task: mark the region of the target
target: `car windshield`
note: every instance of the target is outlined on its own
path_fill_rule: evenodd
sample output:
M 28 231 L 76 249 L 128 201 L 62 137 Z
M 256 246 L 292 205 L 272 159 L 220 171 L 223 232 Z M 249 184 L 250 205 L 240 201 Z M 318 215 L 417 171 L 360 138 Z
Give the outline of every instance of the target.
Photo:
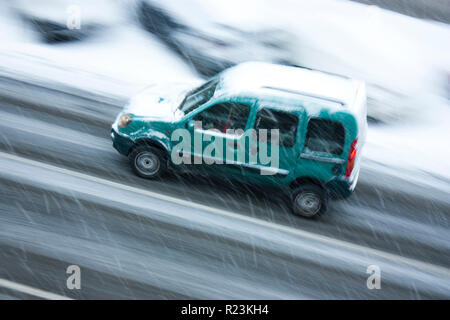
M 199 87 L 194 89 L 187 93 L 184 99 L 179 108 L 186 114 L 190 112 L 210 100 L 213 96 L 215 92 L 217 85 L 219 81 L 219 77 L 214 77 L 203 84 Z

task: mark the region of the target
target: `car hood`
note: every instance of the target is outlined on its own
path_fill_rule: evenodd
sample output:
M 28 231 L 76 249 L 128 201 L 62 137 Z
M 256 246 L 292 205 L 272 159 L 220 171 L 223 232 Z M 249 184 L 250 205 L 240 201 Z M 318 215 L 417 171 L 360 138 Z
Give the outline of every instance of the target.
M 148 118 L 151 120 L 166 121 L 172 121 L 175 117 L 175 112 L 182 101 L 185 95 L 194 85 L 193 83 L 170 83 L 168 84 L 153 85 L 146 88 L 131 99 L 129 103 L 124 109 L 124 113 L 130 113 L 136 116 Z

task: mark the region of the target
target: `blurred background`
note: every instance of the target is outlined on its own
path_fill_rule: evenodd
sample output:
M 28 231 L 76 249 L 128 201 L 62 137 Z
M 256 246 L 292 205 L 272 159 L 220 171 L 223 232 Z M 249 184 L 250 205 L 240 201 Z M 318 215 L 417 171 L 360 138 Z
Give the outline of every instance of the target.
M 321 234 L 439 266 L 439 271 L 433 281 L 419 273 L 404 272 L 392 281 L 396 284 L 378 297 L 449 297 L 450 279 L 449 273 L 450 151 L 450 0 L 204 0 L 3 0 L 0 4 L 0 89 L 1 107 L 0 146 L 2 152 L 45 162 L 164 193 L 183 199 L 237 212 L 271 222 Z M 282 204 L 248 197 L 259 193 L 254 190 L 236 189 L 234 185 L 219 187 L 213 182 L 183 184 L 176 179 L 152 184 L 136 180 L 128 170 L 127 162 L 114 152 L 109 141 L 110 124 L 129 98 L 146 86 L 159 82 L 203 80 L 230 66 L 250 59 L 315 69 L 350 76 L 367 82 L 369 128 L 359 186 L 353 198 L 333 205 L 330 214 L 317 223 L 294 220 Z M 376 293 L 362 290 L 354 278 L 365 278 L 365 267 L 352 269 L 359 257 L 352 261 L 345 250 L 338 263 L 353 261 L 351 266 L 326 271 L 323 257 L 309 258 L 308 263 L 316 263 L 317 274 L 309 275 L 325 285 L 313 284 L 297 272 L 309 272 L 288 258 L 275 276 L 251 248 L 244 259 L 245 248 L 237 244 L 217 248 L 203 243 L 205 230 L 217 230 L 209 225 L 197 233 L 201 239 L 184 238 L 170 247 L 179 234 L 139 218 L 131 222 L 121 213 L 133 211 L 123 203 L 107 210 L 108 201 L 80 197 L 76 190 L 54 177 L 56 185 L 35 167 L 29 173 L 17 163 L 2 158 L 0 236 L 4 260 L 0 276 L 75 297 L 61 284 L 55 285 L 53 267 L 73 261 L 92 270 L 92 287 L 77 297 L 213 297 L 293 298 L 304 297 L 377 297 Z M 176 265 L 189 265 L 199 278 L 185 286 L 170 285 L 170 279 L 187 281 Z M 216 254 L 220 256 L 214 270 L 194 263 L 188 254 L 206 261 Z M 155 256 L 170 257 L 167 269 L 153 265 Z M 143 265 L 152 265 L 152 278 L 137 275 Z M 102 219 L 102 212 L 122 212 L 110 222 Z M 43 256 L 52 261 L 27 258 L 25 252 Z M 100 290 L 99 281 L 104 284 L 107 278 L 115 284 Z M 278 233 L 267 242 L 270 250 L 275 250 L 270 241 L 279 241 Z M 216 282 L 226 287 L 225 291 L 213 291 Z M 102 192 L 84 182 L 79 184 L 94 192 Z M 37 239 L 43 243 L 42 247 L 29 247 Z M 292 284 L 294 280 L 303 284 L 303 292 Z M 237 277 L 243 281 L 242 287 L 233 286 Z M 273 279 L 264 287 L 259 287 L 263 279 Z M 148 240 L 142 230 L 157 236 Z M 242 242 L 255 243 L 252 234 Z M 53 247 L 54 243 L 64 244 L 64 250 Z M 111 280 L 106 274 L 122 274 Z M 105 190 L 101 198 L 115 193 Z M 223 223 L 216 232 L 222 237 Z M 152 206 L 165 209 L 156 201 Z M 43 216 L 29 214 L 34 210 Z
M 2 54 L 28 55 L 30 59 L 43 59 L 56 68 L 65 66 L 73 71 L 90 72 L 134 85 L 145 84 L 160 80 L 194 76 L 207 77 L 237 63 L 250 60 L 259 60 L 307 67 L 344 74 L 367 81 L 371 100 L 370 116 L 379 120 L 408 115 L 420 99 L 429 94 L 449 98 L 449 34 L 448 21 L 450 4 L 448 0 L 425 1 L 354 1 L 338 0 L 300 1 L 242 1 L 156 0 L 103 0 L 97 1 L 33 0 L 10 0 L 2 2 Z

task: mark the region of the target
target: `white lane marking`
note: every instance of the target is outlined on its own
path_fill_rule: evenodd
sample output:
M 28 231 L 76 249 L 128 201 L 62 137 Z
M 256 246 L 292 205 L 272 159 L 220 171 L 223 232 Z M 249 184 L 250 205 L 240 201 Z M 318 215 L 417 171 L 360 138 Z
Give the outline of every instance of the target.
M 15 282 L 0 278 L 0 287 L 2 287 L 13 290 L 37 297 L 50 300 L 73 300 L 73 299 L 46 291 L 39 289 L 34 288 L 26 285 L 20 284 Z
M 165 201 L 195 209 L 201 210 L 226 217 L 254 224 L 271 229 L 319 242 L 326 245 L 336 246 L 342 248 L 366 255 L 370 255 L 400 264 L 404 264 L 430 273 L 436 273 L 450 278 L 450 269 L 424 262 L 415 259 L 404 257 L 376 249 L 371 248 L 307 231 L 282 225 L 256 218 L 197 203 L 195 203 L 150 191 L 141 189 L 90 175 L 25 158 L 0 151 L 0 157 L 12 160 L 64 174 L 112 187 Z

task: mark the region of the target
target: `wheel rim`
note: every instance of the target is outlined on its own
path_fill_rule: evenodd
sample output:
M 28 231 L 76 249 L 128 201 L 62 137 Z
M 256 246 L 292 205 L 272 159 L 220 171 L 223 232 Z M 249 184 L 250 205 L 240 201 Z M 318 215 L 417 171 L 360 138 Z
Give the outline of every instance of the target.
M 135 159 L 135 165 L 138 171 L 142 174 L 148 176 L 154 175 L 159 171 L 160 165 L 160 161 L 158 157 L 154 154 L 150 152 L 146 151 L 139 153 Z
M 315 215 L 320 210 L 321 206 L 321 201 L 320 196 L 315 193 L 309 192 L 304 192 L 299 194 L 298 194 L 295 199 L 295 203 L 297 207 L 299 212 L 305 215 L 310 216 Z

